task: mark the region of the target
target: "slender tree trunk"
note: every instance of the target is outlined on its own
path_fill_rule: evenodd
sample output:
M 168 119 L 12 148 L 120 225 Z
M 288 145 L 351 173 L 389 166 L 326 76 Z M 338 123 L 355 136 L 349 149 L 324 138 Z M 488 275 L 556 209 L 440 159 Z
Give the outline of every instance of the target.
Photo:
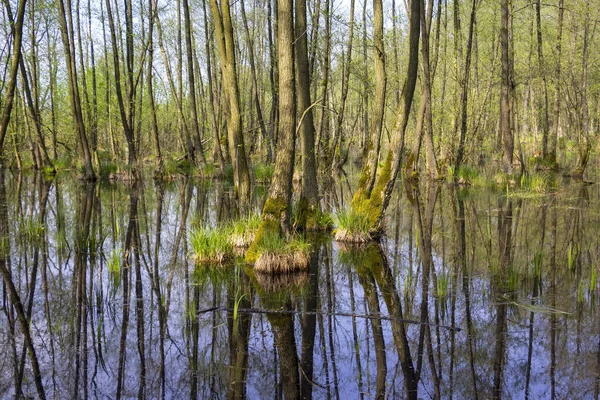
M 219 132 L 219 126 L 217 114 L 218 114 L 218 109 L 215 103 L 215 99 L 213 83 L 212 61 L 210 45 L 212 39 L 209 34 L 208 21 L 208 16 L 206 8 L 206 0 L 202 1 L 204 23 L 205 39 L 205 45 L 207 61 L 206 62 L 208 86 L 210 110 L 211 116 L 211 126 L 214 134 L 213 153 L 214 158 L 218 161 L 221 175 L 224 175 L 225 171 L 225 161 L 222 150 Z
M 578 135 L 578 157 L 577 164 L 571 175 L 576 178 L 582 180 L 584 176 L 587 167 L 591 145 L 589 138 L 589 118 L 588 95 L 588 70 L 590 21 L 589 8 L 589 0 L 586 3 L 583 32 L 583 48 L 582 61 L 581 80 L 582 84 L 581 91 L 581 101 L 579 109 L 579 117 L 580 125 Z
M 98 148 L 98 111 L 97 82 L 96 67 L 94 45 L 94 41 L 92 35 L 92 23 L 91 0 L 87 0 L 88 24 L 88 38 L 90 46 L 90 55 L 92 86 L 92 108 L 90 118 L 90 126 L 91 130 L 90 135 L 90 142 L 91 150 L 94 154 Z
M 342 154 L 345 135 L 342 127 L 345 116 L 346 102 L 349 90 L 350 70 L 352 58 L 354 27 L 354 18 L 355 0 L 350 0 L 350 7 L 349 34 L 346 47 L 346 51 L 343 72 L 340 105 L 337 116 L 336 133 L 336 139 L 333 144 L 333 163 L 332 167 L 342 167 L 344 160 Z M 395 12 L 393 9 L 394 15 L 394 38 L 396 38 L 395 23 Z M 395 60 L 397 63 L 397 51 L 394 52 L 396 56 Z
M 329 114 L 328 110 L 329 104 L 329 91 L 331 63 L 331 36 L 332 0 L 325 0 L 325 19 L 324 46 L 322 64 L 323 62 L 323 69 L 321 83 L 321 99 L 323 107 L 319 120 L 318 129 L 317 154 L 322 155 L 325 165 L 330 165 L 332 158 L 330 143 L 330 133 Z
M 21 46 L 22 42 L 23 24 L 25 12 L 26 0 L 19 0 L 16 21 L 12 26 L 11 32 L 13 39 L 12 53 L 10 61 L 11 63 L 8 78 L 5 90 L 5 96 L 2 109 L 2 113 L 0 121 L 0 167 L 4 167 L 5 162 L 4 155 L 4 142 L 8 128 L 12 109 L 20 62 L 22 55 Z M 10 3 L 4 2 L 8 12 L 10 8 Z
M 540 0 L 535 0 L 536 25 L 537 33 L 537 41 L 538 63 L 539 73 L 541 74 L 543 95 L 542 126 L 542 156 L 546 162 L 548 161 L 549 153 L 548 147 L 549 133 L 549 122 L 548 99 L 548 95 L 546 73 L 543 52 L 543 43 L 541 27 L 541 7 Z
M 65 55 L 65 62 L 67 66 L 67 72 L 69 88 L 69 95 L 76 133 L 79 147 L 81 151 L 85 170 L 85 179 L 92 181 L 96 179 L 92 164 L 92 159 L 83 116 L 80 99 L 76 65 L 72 15 L 71 4 L 71 0 L 59 0 L 58 16 Z
M 161 147 L 158 126 L 153 86 L 154 76 L 153 66 L 154 54 L 154 29 L 155 17 L 154 2 L 149 0 L 148 5 L 149 31 L 148 36 L 148 62 L 146 79 L 151 117 L 152 136 L 154 143 L 154 149 L 156 158 L 157 168 L 154 174 L 157 177 L 161 177 L 164 173 L 164 163 L 162 157 Z
M 317 177 L 317 168 L 315 150 L 315 130 L 310 92 L 310 81 L 308 56 L 307 29 L 306 0 L 296 0 L 295 41 L 295 53 L 297 64 L 296 76 L 297 80 L 296 90 L 297 100 L 297 112 L 301 117 L 299 129 L 301 142 L 302 168 L 302 199 L 299 208 L 299 225 L 308 229 L 318 229 L 315 213 L 320 211 Z
M 257 249 L 267 235 L 278 234 L 288 234 L 290 227 L 291 192 L 294 167 L 296 127 L 296 104 L 294 58 L 294 37 L 293 0 L 278 0 L 278 18 L 277 53 L 279 76 L 279 139 L 274 172 L 269 191 L 269 195 L 264 206 L 259 229 L 253 242 L 246 254 L 246 261 L 255 262 L 259 256 Z
M 514 145 L 514 139 L 511 127 L 512 125 L 510 101 L 510 83 L 509 28 L 509 0 L 500 0 L 501 12 L 501 25 L 500 30 L 501 52 L 501 85 L 500 108 L 500 130 L 503 144 L 502 169 L 503 173 L 512 173 L 512 169 Z
M 134 106 L 133 69 L 133 54 L 132 31 L 129 20 L 131 4 L 131 0 L 126 1 L 126 48 L 126 52 L 127 96 L 126 103 L 123 95 L 120 70 L 120 63 L 119 48 L 117 40 L 117 33 L 113 16 L 110 0 L 106 0 L 107 16 L 111 34 L 115 87 L 123 130 L 126 138 L 128 150 L 128 167 L 135 169 L 137 158 L 135 144 L 133 121 Z
M 405 142 L 405 134 L 412 106 L 418 71 L 418 60 L 420 29 L 420 0 L 410 0 L 409 48 L 407 74 L 404 89 L 404 95 L 396 116 L 396 123 L 392 132 L 392 142 L 383 166 L 377 177 L 373 190 L 369 190 L 369 182 L 373 179 L 371 175 L 376 171 L 371 171 L 368 166 L 364 167 L 360 177 L 357 190 L 354 194 L 351 205 L 354 212 L 367 218 L 371 234 L 378 235 L 382 232 L 383 215 L 389 203 L 396 179 L 401 168 Z
M 557 159 L 557 144 L 560 119 L 561 89 L 561 71 L 562 49 L 562 36 L 564 13 L 564 0 L 559 0 L 558 7 L 558 30 L 556 44 L 556 59 L 555 82 L 555 91 L 553 113 L 553 124 L 552 131 L 549 142 L 548 158 L 550 162 L 554 162 L 556 168 L 558 166 Z
M 476 17 L 476 6 L 477 0 L 473 0 L 471 10 L 469 26 L 469 31 L 467 44 L 465 65 L 464 69 L 464 73 L 460 82 L 461 88 L 461 113 L 460 136 L 454 171 L 455 171 L 455 178 L 458 178 L 458 171 L 463 161 L 465 144 L 467 132 L 467 120 L 469 83 L 471 64 L 471 59 L 473 39 L 473 35 Z
M 374 36 L 375 80 L 375 98 L 373 103 L 370 133 L 369 151 L 363 173 L 369 175 L 369 180 L 366 189 L 369 196 L 373 188 L 376 180 L 379 156 L 381 137 L 385 107 L 385 96 L 387 79 L 385 61 L 385 52 L 383 36 L 383 4 L 382 0 L 373 0 Z
M 229 138 L 230 155 L 233 163 L 234 177 L 234 183 L 242 209 L 246 208 L 250 199 L 251 192 L 249 171 L 242 131 L 242 121 L 240 109 L 240 102 L 233 32 L 230 10 L 228 1 L 221 0 L 219 5 L 217 0 L 210 0 L 209 3 L 214 22 L 223 79 L 223 86 L 228 100 L 229 110 L 227 127 Z
M 251 38 L 245 9 L 244 2 L 240 2 L 243 22 L 248 50 L 248 60 L 250 64 L 250 68 L 252 83 L 252 95 L 261 135 L 268 143 L 269 139 L 269 135 L 267 131 L 260 103 L 259 88 L 259 83 L 257 75 L 254 51 L 254 42 Z M 271 148 L 270 144 L 267 143 L 266 150 L 267 148 L 267 158 L 270 159 L 273 154 L 269 155 Z
M 196 93 L 195 74 L 193 60 L 192 37 L 192 32 L 189 5 L 188 0 L 183 0 L 184 22 L 186 49 L 187 72 L 188 86 L 190 101 L 189 107 L 191 112 L 191 124 L 194 147 L 194 160 L 201 165 L 206 164 L 206 161 L 202 144 L 198 122 L 197 107 Z

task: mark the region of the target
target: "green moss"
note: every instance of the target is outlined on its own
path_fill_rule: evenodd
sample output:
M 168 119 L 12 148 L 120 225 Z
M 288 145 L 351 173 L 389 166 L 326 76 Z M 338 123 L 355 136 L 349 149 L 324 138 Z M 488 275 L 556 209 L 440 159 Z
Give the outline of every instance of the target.
M 276 198 L 268 197 L 263 208 L 263 212 L 260 224 L 258 227 L 254 240 L 246 253 L 245 260 L 249 263 L 255 263 L 260 255 L 260 247 L 265 236 L 273 234 L 281 235 L 280 219 L 282 213 L 286 211 L 287 207 L 286 201 L 281 198 Z
M 362 215 L 367 218 L 369 225 L 369 230 L 372 232 L 377 232 L 381 229 L 378 225 L 383 209 L 382 207 L 385 194 L 385 189 L 391 178 L 392 156 L 392 152 L 389 151 L 385 161 L 376 180 L 375 185 L 369 197 L 366 190 L 359 188 L 353 199 L 351 204 L 353 212 L 358 215 Z

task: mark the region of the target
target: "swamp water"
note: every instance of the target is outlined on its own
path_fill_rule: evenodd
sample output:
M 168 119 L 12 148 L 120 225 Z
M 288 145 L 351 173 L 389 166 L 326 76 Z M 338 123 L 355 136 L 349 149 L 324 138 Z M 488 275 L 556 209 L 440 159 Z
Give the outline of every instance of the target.
M 256 275 L 244 264 L 210 270 L 193 265 L 189 238 L 192 227 L 233 219 L 231 188 L 218 183 L 179 180 L 158 187 L 149 179 L 134 187 L 102 184 L 86 185 L 64 176 L 47 183 L 38 176 L 15 176 L 5 171 L 0 182 L 0 227 L 3 275 L 0 326 L 0 398 L 28 397 L 67 398 L 316 398 L 494 398 L 598 398 L 600 379 L 600 281 L 600 186 L 563 185 L 558 192 L 543 196 L 520 195 L 474 190 L 466 191 L 443 185 L 423 187 L 418 191 L 398 186 L 388 212 L 386 238 L 379 244 L 355 249 L 333 242 L 329 236 L 312 238 L 310 271 L 289 276 Z M 350 185 L 341 182 L 323 196 L 326 203 L 341 210 L 350 202 Z M 265 189 L 257 188 L 256 208 L 260 209 Z

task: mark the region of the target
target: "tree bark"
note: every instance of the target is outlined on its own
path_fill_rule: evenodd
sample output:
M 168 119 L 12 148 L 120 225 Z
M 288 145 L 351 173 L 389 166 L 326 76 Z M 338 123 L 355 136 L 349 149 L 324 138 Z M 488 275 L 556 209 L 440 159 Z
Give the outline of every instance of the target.
M 557 152 L 556 150 L 557 146 L 558 134 L 560 119 L 561 89 L 561 71 L 562 49 L 562 35 L 564 12 L 564 0 L 559 0 L 558 9 L 558 29 L 556 45 L 556 59 L 555 82 L 555 91 L 553 111 L 553 124 L 552 131 L 549 142 L 548 158 L 550 162 L 554 161 L 556 167 L 558 166 L 557 159 Z
M 375 79 L 375 98 L 373 103 L 370 133 L 369 152 L 363 173 L 369 174 L 369 179 L 367 187 L 367 193 L 371 193 L 375 184 L 377 173 L 381 136 L 385 107 L 385 97 L 387 78 L 385 66 L 385 52 L 383 36 L 383 5 L 382 0 L 373 0 L 374 35 Z
M 25 12 L 26 0 L 19 0 L 16 22 L 11 27 L 13 39 L 13 43 L 10 69 L 6 86 L 6 95 L 2 109 L 2 113 L 0 121 L 0 166 L 3 167 L 5 162 L 4 157 L 4 142 L 10 120 L 11 112 L 13 107 L 15 90 L 19 71 L 19 66 L 22 55 L 21 45 L 22 41 L 23 24 Z M 10 4 L 5 2 L 8 11 L 10 8 Z
M 274 171 L 269 191 L 269 195 L 264 206 L 260 225 L 254 240 L 246 254 L 246 261 L 255 262 L 259 255 L 257 250 L 265 236 L 275 234 L 288 234 L 290 227 L 291 192 L 294 167 L 296 127 L 296 104 L 294 58 L 294 41 L 293 0 L 278 0 L 278 20 L 277 53 L 279 76 L 279 139 Z
M 306 0 L 296 0 L 295 41 L 296 45 L 295 52 L 297 67 L 296 73 L 297 81 L 297 112 L 301 117 L 299 128 L 301 144 L 302 166 L 302 194 L 299 209 L 299 223 L 301 227 L 309 229 L 318 229 L 314 215 L 320 210 L 317 177 L 317 168 L 315 150 L 315 130 L 310 92 L 310 81 L 308 56 L 307 33 Z
M 72 16 L 71 4 L 71 0 L 59 0 L 58 16 L 65 56 L 65 60 L 67 67 L 67 72 L 69 88 L 69 94 L 72 113 L 79 146 L 82 154 L 85 171 L 85 179 L 93 182 L 96 178 L 92 164 L 92 159 L 82 111 L 80 98 L 76 64 Z
M 194 145 L 194 159 L 198 165 L 205 165 L 206 161 L 202 144 L 198 122 L 197 107 L 196 92 L 195 75 L 193 59 L 192 38 L 192 32 L 189 5 L 188 0 L 183 0 L 184 23 L 186 50 L 187 71 L 188 87 L 190 99 L 189 107 L 191 114 L 191 122 L 192 134 Z
M 235 51 L 234 46 L 233 28 L 228 0 L 221 0 L 219 5 L 217 0 L 210 0 L 209 3 L 213 19 L 221 64 L 224 90 L 228 99 L 229 111 L 227 127 L 229 139 L 230 155 L 233 163 L 234 175 L 234 183 L 240 204 L 243 209 L 249 204 L 251 192 L 250 179 L 243 134 L 242 133 L 242 125 Z
M 500 0 L 501 12 L 501 25 L 500 29 L 501 53 L 501 85 L 500 108 L 500 129 L 503 147 L 502 164 L 502 171 L 505 173 L 512 173 L 512 169 L 514 145 L 514 139 L 512 129 L 512 116 L 510 104 L 510 80 L 509 37 L 509 0 Z
M 458 179 L 458 171 L 463 161 L 465 144 L 467 131 L 467 119 L 469 84 L 473 38 L 473 35 L 476 18 L 476 6 L 477 0 L 473 0 L 471 9 L 468 38 L 467 44 L 465 65 L 464 70 L 464 74 L 460 82 L 461 90 L 461 118 L 459 143 L 455 165 L 455 179 Z
M 543 53 L 543 43 L 541 27 L 541 7 L 540 0 L 535 0 L 536 25 L 537 35 L 538 68 L 541 75 L 543 92 L 542 129 L 542 156 L 545 161 L 551 161 L 547 158 L 549 157 L 548 143 L 549 139 L 549 122 L 548 99 L 547 83 L 544 58 Z

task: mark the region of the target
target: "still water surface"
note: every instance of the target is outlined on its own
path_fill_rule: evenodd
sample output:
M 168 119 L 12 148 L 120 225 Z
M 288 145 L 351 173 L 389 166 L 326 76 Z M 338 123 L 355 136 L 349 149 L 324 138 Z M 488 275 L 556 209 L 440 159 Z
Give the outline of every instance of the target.
M 286 276 L 257 275 L 242 263 L 218 269 L 197 268 L 191 260 L 188 238 L 193 226 L 222 224 L 236 216 L 231 188 L 220 183 L 177 180 L 161 186 L 147 180 L 133 187 L 120 184 L 84 185 L 67 176 L 48 183 L 36 175 L 16 175 L 0 174 L 0 218 L 2 286 L 0 328 L 0 398 L 26 397 L 111 399 L 116 398 L 392 398 L 598 398 L 600 381 L 600 281 L 600 187 L 564 183 L 557 192 L 543 196 L 506 196 L 505 192 L 462 190 L 443 185 L 422 186 L 419 190 L 398 187 L 387 217 L 387 237 L 379 243 L 355 249 L 333 242 L 329 236 L 312 237 L 310 272 Z M 324 204 L 337 210 L 348 204 L 352 186 L 344 181 L 331 185 L 331 192 L 323 193 Z M 257 188 L 255 207 L 260 210 L 265 189 Z

